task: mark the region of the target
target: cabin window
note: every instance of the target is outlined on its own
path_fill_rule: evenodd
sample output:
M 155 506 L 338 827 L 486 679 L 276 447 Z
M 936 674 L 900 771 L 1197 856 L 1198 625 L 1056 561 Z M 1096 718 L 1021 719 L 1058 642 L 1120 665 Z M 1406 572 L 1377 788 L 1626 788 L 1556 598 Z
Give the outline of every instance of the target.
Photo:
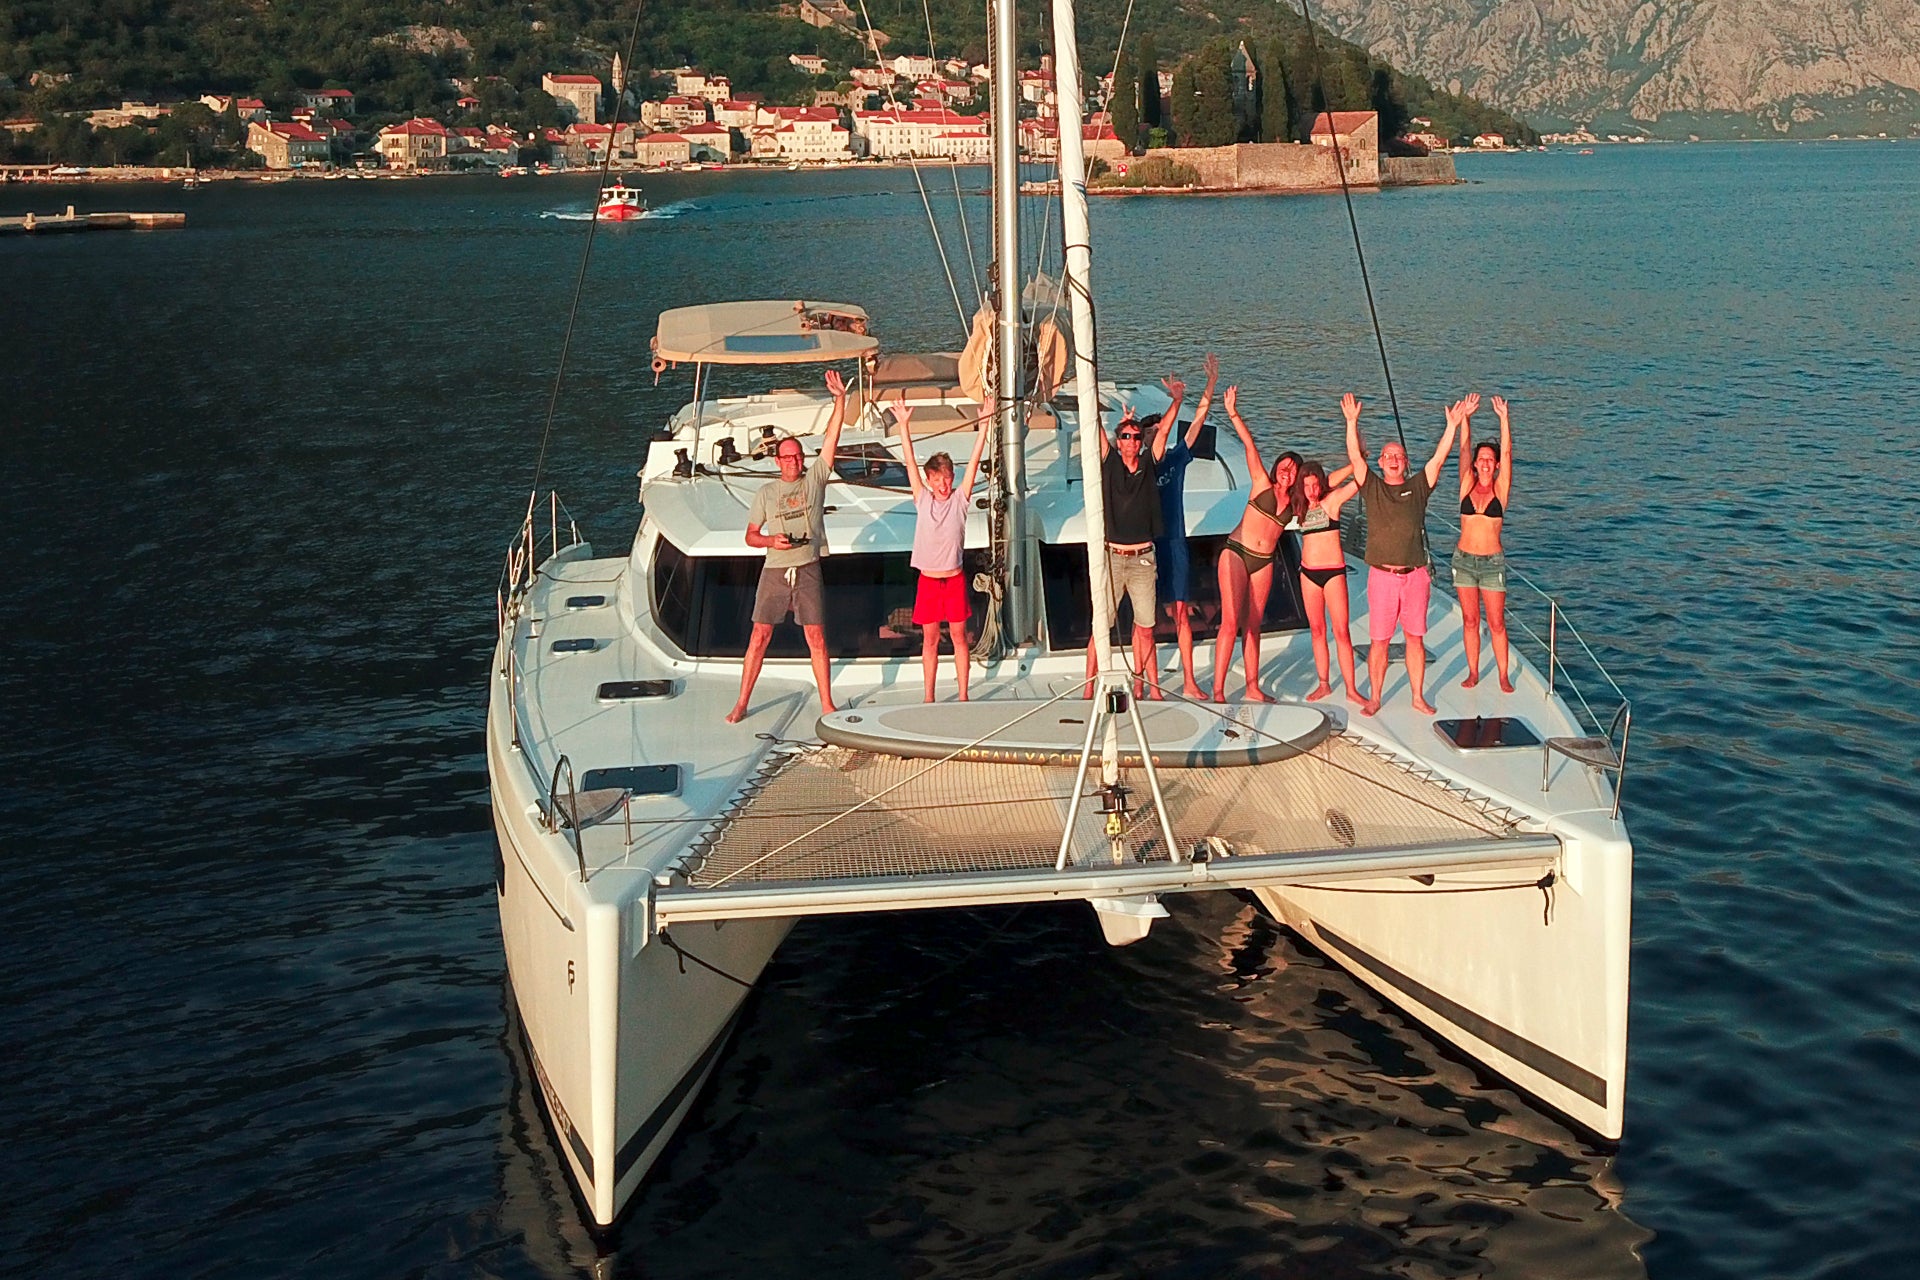
M 1084 648 L 1091 640 L 1091 597 L 1084 544 L 1040 544 L 1041 568 L 1051 650 L 1060 651 Z M 1189 537 L 1191 602 L 1197 611 L 1191 621 L 1196 639 L 1216 636 L 1220 618 L 1217 560 L 1226 539 L 1224 535 Z M 1262 632 L 1290 631 L 1306 626 L 1299 594 L 1299 540 L 1296 534 L 1282 533 L 1275 578 L 1264 617 Z M 1131 606 L 1123 599 L 1118 604 L 1114 644 L 1131 643 Z M 1155 622 L 1155 638 L 1163 644 L 1178 641 L 1174 621 L 1163 612 Z
M 751 630 L 751 612 L 764 558 L 758 555 L 689 556 L 662 536 L 656 543 L 652 578 L 654 614 L 663 632 L 689 656 L 735 658 L 744 656 Z M 901 657 L 921 653 L 923 632 L 911 620 L 917 577 L 906 551 L 876 553 L 835 553 L 822 559 L 828 649 L 834 658 Z M 800 626 L 789 620 L 776 625 L 767 656 L 775 658 L 803 658 L 808 655 Z M 969 579 L 986 568 L 986 551 L 967 551 L 962 568 Z M 973 592 L 971 635 L 978 637 L 985 610 L 985 598 Z

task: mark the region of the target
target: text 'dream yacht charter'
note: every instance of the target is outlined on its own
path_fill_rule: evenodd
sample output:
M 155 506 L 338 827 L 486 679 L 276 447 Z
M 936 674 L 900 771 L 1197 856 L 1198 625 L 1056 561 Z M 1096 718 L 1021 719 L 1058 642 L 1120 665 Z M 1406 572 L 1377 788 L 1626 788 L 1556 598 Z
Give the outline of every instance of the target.
M 1174 893 L 1245 888 L 1301 936 L 1458 1049 L 1586 1130 L 1617 1138 L 1624 1114 L 1631 847 L 1616 806 L 1629 714 L 1594 715 L 1562 669 L 1568 648 L 1586 652 L 1555 605 L 1542 608 L 1539 661 L 1514 653 L 1515 693 L 1459 688 L 1463 637 L 1443 599 L 1427 639 L 1437 718 L 1412 710 L 1403 663 L 1393 665 L 1379 716 L 1302 699 L 1316 681 L 1290 550 L 1277 572 L 1260 666 L 1273 705 L 1134 702 L 1104 624 L 1113 617 L 1104 575 L 1088 573 L 1103 522 L 1093 418 L 1165 410 L 1164 392 L 1101 382 L 1094 368 L 1077 59 L 1065 0 L 1055 10 L 1064 230 L 1072 330 L 1038 342 L 1020 305 L 986 316 L 959 357 L 889 354 L 858 300 L 720 302 L 661 315 L 655 361 L 691 369 L 694 395 L 643 459 L 640 524 L 629 549 L 609 556 L 579 539 L 553 499 L 542 496 L 507 554 L 488 707 L 487 754 L 499 851 L 495 881 L 511 982 L 540 1095 L 592 1220 L 611 1223 L 694 1103 L 763 968 L 799 916 L 1082 899 L 1111 942 L 1140 939 Z M 730 725 L 762 556 L 742 542 L 754 491 L 777 474 L 773 450 L 791 436 L 815 456 L 832 406 L 819 384 L 826 367 L 841 368 L 855 388 L 825 501 L 827 632 L 837 713 L 824 717 L 798 628 L 779 628 L 745 720 Z M 911 622 L 913 510 L 890 400 L 912 405 L 915 454 L 968 455 L 976 431 L 992 431 L 991 478 L 968 517 L 966 544 L 979 644 L 969 703 L 922 703 L 921 636 Z M 1185 485 L 1194 564 L 1208 567 L 1246 505 L 1246 461 L 1203 436 Z M 1022 299 L 1013 138 L 996 136 L 996 296 Z M 996 75 L 994 123 L 1015 120 L 1012 74 Z M 1011 14 L 995 14 L 996 69 L 1012 67 Z M 1082 697 L 1088 640 L 1100 650 L 1096 696 Z M 1365 625 L 1364 574 L 1353 575 L 1355 630 Z

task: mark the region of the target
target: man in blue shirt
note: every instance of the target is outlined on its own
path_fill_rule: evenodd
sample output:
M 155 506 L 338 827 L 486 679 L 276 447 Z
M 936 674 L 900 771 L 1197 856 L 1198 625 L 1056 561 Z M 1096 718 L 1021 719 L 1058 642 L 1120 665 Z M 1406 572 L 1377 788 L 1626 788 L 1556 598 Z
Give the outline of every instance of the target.
M 1200 701 L 1206 697 L 1197 682 L 1193 639 L 1189 557 L 1183 499 L 1185 471 L 1193 456 L 1191 450 L 1200 435 L 1212 403 L 1218 376 L 1218 358 L 1210 352 L 1205 359 L 1206 383 L 1192 422 L 1184 433 L 1174 439 L 1158 462 L 1156 474 L 1164 534 L 1156 540 L 1157 596 L 1163 611 L 1174 619 L 1183 672 L 1183 696 Z M 1166 415 L 1176 426 L 1186 386 L 1175 374 L 1162 381 L 1173 402 Z

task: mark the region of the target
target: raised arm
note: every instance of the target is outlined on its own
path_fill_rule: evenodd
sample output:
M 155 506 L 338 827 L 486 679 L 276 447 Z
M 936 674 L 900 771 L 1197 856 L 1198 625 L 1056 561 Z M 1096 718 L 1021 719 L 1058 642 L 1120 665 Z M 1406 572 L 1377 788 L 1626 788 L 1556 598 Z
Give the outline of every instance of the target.
M 1352 477 L 1363 486 L 1369 473 L 1366 458 L 1360 439 L 1358 425 L 1363 403 L 1350 392 L 1343 396 L 1341 406 L 1346 425 L 1346 446 Z
M 1257 445 L 1237 408 L 1237 384 L 1228 386 L 1223 397 L 1223 406 L 1234 429 L 1243 443 L 1252 493 L 1258 493 L 1271 486 L 1271 480 L 1267 473 Z
M 902 458 L 908 475 L 911 496 L 917 505 L 920 498 L 924 483 L 912 439 L 910 425 L 912 409 L 906 405 L 903 393 L 896 393 L 891 402 L 891 407 L 899 432 Z
M 1354 476 L 1354 468 L 1350 463 L 1341 466 L 1328 475 L 1327 482 L 1330 490 L 1338 488 L 1348 480 Z
M 1474 477 L 1472 465 L 1472 452 L 1471 425 L 1469 421 L 1462 424 L 1459 435 L 1459 495 L 1463 500 L 1470 494 L 1474 486 Z M 1449 419 L 1453 419 L 1454 411 L 1449 408 Z
M 1202 395 L 1197 404 L 1194 418 L 1185 436 L 1185 442 L 1190 450 L 1197 441 L 1210 410 L 1217 383 L 1219 365 L 1216 354 L 1210 353 L 1205 358 L 1206 380 Z
M 1112 443 L 1104 427 L 1104 423 L 1099 423 L 1098 428 L 1101 461 L 1105 461 L 1112 449 Z M 1120 422 L 1116 427 L 1116 432 L 1122 427 L 1134 420 L 1135 415 L 1133 407 L 1129 405 L 1124 409 Z
M 1344 505 L 1358 493 L 1358 484 L 1349 479 L 1337 485 L 1319 503 L 1331 518 L 1336 518 Z
M 1176 373 L 1162 379 L 1162 384 L 1168 392 L 1171 399 L 1170 407 L 1160 416 L 1151 446 L 1151 455 L 1156 462 L 1162 459 L 1167 448 L 1173 428 L 1177 424 L 1180 410 L 1184 401 L 1185 385 Z
M 1436 485 L 1448 454 L 1452 451 L 1456 431 L 1468 420 L 1479 404 L 1478 393 L 1470 393 L 1448 409 L 1446 427 L 1438 447 L 1423 469 L 1429 490 Z
M 996 398 L 989 393 L 983 407 L 984 415 L 975 432 L 975 440 L 959 490 L 963 497 L 970 498 L 975 484 L 990 432 L 987 425 L 996 419 Z
M 1496 481 L 1496 491 L 1504 507 L 1509 502 L 1513 464 L 1511 432 L 1508 403 L 1503 397 L 1493 396 L 1491 402 L 1500 424 L 1500 458 Z
M 825 383 L 834 401 L 832 411 L 822 440 L 821 457 L 825 468 L 831 469 L 837 461 L 837 450 L 839 439 L 847 417 L 847 389 L 844 381 L 837 371 L 830 368 L 825 371 Z

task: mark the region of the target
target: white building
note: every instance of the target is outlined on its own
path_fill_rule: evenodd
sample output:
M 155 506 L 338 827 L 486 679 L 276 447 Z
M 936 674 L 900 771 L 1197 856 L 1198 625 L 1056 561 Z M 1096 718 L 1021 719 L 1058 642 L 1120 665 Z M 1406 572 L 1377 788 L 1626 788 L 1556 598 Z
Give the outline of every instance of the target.
M 571 120 L 582 123 L 597 123 L 602 87 L 597 77 L 587 75 L 546 73 L 542 78 L 541 88 L 560 104 L 563 114 L 570 114 Z
M 940 69 L 938 62 L 932 56 L 914 55 L 900 55 L 892 60 L 890 65 L 896 76 L 912 80 L 921 80 L 935 77 Z
M 825 74 L 827 69 L 824 57 L 817 54 L 797 54 L 789 54 L 789 63 L 807 75 L 816 76 Z
M 751 132 L 751 148 L 754 158 L 805 162 L 851 160 L 854 156 L 852 136 L 840 122 L 840 114 L 831 108 L 773 107 L 762 106 Z
M 928 109 L 864 111 L 854 113 L 854 129 L 866 139 L 868 153 L 877 158 L 942 158 L 965 162 L 985 161 L 990 158 L 991 144 L 988 118 L 961 115 L 943 108 Z

